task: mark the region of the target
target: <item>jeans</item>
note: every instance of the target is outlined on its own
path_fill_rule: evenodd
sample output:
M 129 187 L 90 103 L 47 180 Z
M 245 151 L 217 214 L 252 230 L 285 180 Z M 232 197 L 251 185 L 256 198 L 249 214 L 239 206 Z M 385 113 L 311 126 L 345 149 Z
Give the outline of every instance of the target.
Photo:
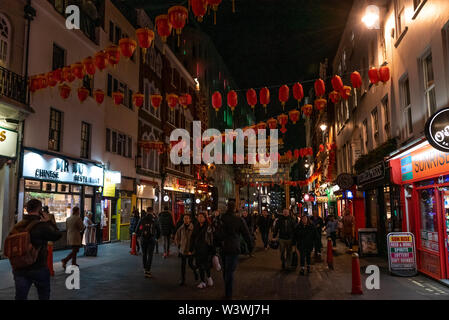
M 309 250 L 301 250 L 300 253 L 300 266 L 303 268 L 305 266 L 305 262 L 307 262 L 307 265 L 310 266 L 311 262 L 311 251 Z
M 282 264 L 284 268 L 285 266 L 285 264 L 289 265 L 291 261 L 292 247 L 292 240 L 289 240 L 279 239 L 280 248 L 281 258 Z
M 151 269 L 152 262 L 154 249 L 155 247 L 155 242 L 153 239 L 149 240 L 144 240 L 143 238 L 141 242 L 142 244 L 142 256 L 144 269 L 149 272 Z
M 200 278 L 202 282 L 206 282 L 206 276 L 209 278 L 211 275 L 211 257 L 207 255 L 208 256 L 200 255 L 196 255 L 195 257 L 195 261 L 196 265 L 199 270 Z
M 234 273 L 237 267 L 238 261 L 238 255 L 225 255 L 223 258 L 223 276 L 225 284 L 225 294 L 226 298 L 232 298 L 233 284 L 233 279 Z
M 79 246 L 72 246 L 72 250 L 70 254 L 65 258 L 62 260 L 65 264 L 66 263 L 71 259 L 72 261 L 72 265 L 76 265 L 77 253 L 78 255 L 79 250 Z
M 331 240 L 332 238 L 333 247 L 336 247 L 336 243 L 337 235 L 335 231 L 333 232 L 331 232 L 330 234 Z
M 346 246 L 350 249 L 352 249 L 353 245 L 353 239 L 352 234 L 345 234 L 344 237 Z
M 170 235 L 164 235 L 162 236 L 163 238 L 163 244 L 164 254 L 168 254 L 170 250 Z
M 320 254 L 321 254 L 322 245 L 321 232 L 320 230 L 318 237 L 315 239 L 314 243 L 314 247 L 315 255 Z
M 182 261 L 181 266 L 181 278 L 184 283 L 185 279 L 186 269 L 186 264 L 188 264 L 191 269 L 192 269 L 194 273 L 195 279 L 197 279 L 198 275 L 196 271 L 196 268 L 194 264 L 193 263 L 193 255 L 186 255 L 182 254 L 181 257 Z
M 27 271 L 23 272 L 13 272 L 15 284 L 16 293 L 15 300 L 27 300 L 29 291 L 33 283 L 37 289 L 38 293 L 39 300 L 50 300 L 50 275 L 49 271 L 47 267 L 44 267 L 36 270 Z
M 264 232 L 266 231 L 262 232 L 261 230 L 260 234 L 261 233 L 262 240 L 264 245 L 264 248 L 267 248 L 268 247 L 268 243 L 269 233 L 268 231 Z

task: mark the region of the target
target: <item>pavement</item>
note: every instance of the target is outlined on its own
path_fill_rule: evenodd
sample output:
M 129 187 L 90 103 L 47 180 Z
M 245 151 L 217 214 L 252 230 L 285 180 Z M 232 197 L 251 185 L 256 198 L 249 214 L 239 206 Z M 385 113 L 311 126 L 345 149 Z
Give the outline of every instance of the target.
M 259 241 L 253 257 L 241 256 L 235 276 L 234 289 L 234 299 L 239 300 L 401 300 L 449 300 L 449 288 L 427 277 L 420 275 L 410 278 L 390 276 L 386 260 L 376 257 L 360 259 L 363 295 L 351 295 L 351 254 L 347 253 L 343 244 L 339 242 L 334 257 L 334 270 L 329 269 L 323 255 L 323 262 L 315 261 L 312 266 L 312 272 L 305 276 L 299 275 L 299 268 L 294 271 L 282 271 L 278 250 L 264 251 Z M 164 259 L 161 254 L 155 254 L 152 267 L 153 279 L 144 278 L 141 256 L 130 256 L 129 241 L 99 245 L 98 257 L 82 257 L 82 250 L 77 262 L 80 266 L 80 290 L 68 290 L 65 285 L 67 275 L 62 268 L 60 260 L 68 254 L 67 250 L 54 252 L 54 262 L 55 275 L 51 281 L 51 299 L 58 300 L 221 300 L 225 292 L 221 272 L 211 271 L 215 286 L 204 289 L 197 289 L 192 273 L 187 266 L 187 284 L 181 288 L 178 284 L 180 269 L 180 261 L 173 247 L 171 257 Z M 9 300 L 14 298 L 14 282 L 8 260 L 0 260 L 0 300 Z M 380 267 L 380 289 L 367 290 L 364 282 L 369 275 L 365 274 L 366 266 L 375 264 Z M 36 288 L 31 288 L 29 299 L 37 299 Z M 325 245 L 322 253 L 326 252 Z

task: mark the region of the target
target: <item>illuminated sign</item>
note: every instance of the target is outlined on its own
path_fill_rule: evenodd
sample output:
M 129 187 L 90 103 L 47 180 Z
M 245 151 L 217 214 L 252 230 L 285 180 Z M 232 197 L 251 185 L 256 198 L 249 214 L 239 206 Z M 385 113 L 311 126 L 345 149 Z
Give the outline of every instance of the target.
M 118 171 L 105 171 L 104 176 L 104 181 L 103 196 L 108 197 L 115 197 L 116 189 L 116 184 L 122 183 L 121 182 L 121 173 Z
M 425 134 L 428 141 L 434 148 L 440 151 L 445 152 L 449 152 L 449 108 L 445 108 L 440 110 L 431 116 L 427 121 L 425 125 Z
M 0 156 L 2 156 L 10 158 L 15 158 L 17 155 L 17 147 L 18 133 L 14 131 L 0 127 Z
M 353 195 L 352 191 L 348 191 L 350 190 L 346 191 L 346 198 L 349 199 L 353 199 Z

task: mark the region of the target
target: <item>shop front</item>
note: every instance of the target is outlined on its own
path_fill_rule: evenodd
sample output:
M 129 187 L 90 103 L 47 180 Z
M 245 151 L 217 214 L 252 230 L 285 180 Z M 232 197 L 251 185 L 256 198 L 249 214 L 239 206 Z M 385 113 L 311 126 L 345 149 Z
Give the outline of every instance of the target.
M 136 180 L 133 178 L 124 177 L 122 176 L 120 184 L 117 185 L 118 192 L 117 209 L 116 216 L 111 219 L 116 221 L 117 227 L 117 240 L 130 240 L 129 229 L 133 208 L 137 207 L 136 206 Z
M 55 244 L 55 248 L 66 247 L 66 219 L 71 216 L 73 207 L 79 207 L 83 217 L 86 212 L 92 212 L 94 221 L 96 220 L 100 189 L 103 185 L 103 168 L 100 164 L 79 159 L 71 158 L 34 149 L 24 149 L 22 178 L 20 182 L 19 205 L 19 221 L 25 211 L 24 207 L 27 201 L 33 199 L 37 199 L 41 200 L 44 206 L 48 206 L 51 214 L 54 214 L 58 227 L 63 233 L 63 237 Z
M 160 181 L 152 181 L 144 179 L 138 179 L 137 186 L 137 198 L 136 209 L 141 213 L 143 209 L 146 211 L 149 207 L 153 208 L 154 212 L 159 213 L 159 207 L 158 205 L 159 201 L 158 197 Z
M 166 204 L 170 209 L 172 213 L 175 225 L 185 213 L 196 213 L 195 208 L 201 204 L 201 197 L 195 197 L 195 185 L 193 180 L 188 180 L 184 179 L 174 176 L 169 175 L 166 180 L 164 186 L 164 191 L 162 195 L 162 211 Z

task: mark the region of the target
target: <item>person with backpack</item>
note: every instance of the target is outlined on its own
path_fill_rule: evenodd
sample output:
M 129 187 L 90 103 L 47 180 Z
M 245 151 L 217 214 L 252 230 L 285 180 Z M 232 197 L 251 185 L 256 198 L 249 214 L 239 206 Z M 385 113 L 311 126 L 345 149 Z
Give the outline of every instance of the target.
M 262 212 L 262 215 L 260 215 L 257 222 L 257 226 L 261 235 L 261 236 L 264 246 L 265 251 L 268 250 L 269 238 L 269 234 L 272 224 L 272 220 L 270 215 L 268 215 L 268 212 L 265 208 Z
M 161 233 L 163 240 L 163 245 L 164 253 L 163 255 L 164 259 L 168 257 L 170 253 L 170 240 L 171 236 L 174 232 L 175 226 L 173 221 L 172 214 L 170 213 L 168 205 L 164 205 L 164 211 L 161 212 L 158 217 Z
M 47 249 L 48 241 L 57 241 L 62 237 L 62 233 L 50 222 L 50 218 L 48 214 L 42 211 L 42 201 L 35 199 L 27 201 L 26 210 L 28 214 L 24 215 L 23 220 L 17 223 L 9 234 L 5 241 L 4 248 L 4 253 L 9 259 L 12 267 L 15 284 L 15 300 L 27 300 L 29 291 L 33 284 L 36 286 L 39 300 L 50 300 L 50 274 L 47 263 Z
M 294 242 L 298 251 L 300 255 L 300 265 L 301 267 L 300 274 L 303 275 L 305 274 L 305 263 L 307 263 L 307 273 L 311 272 L 310 266 L 311 264 L 311 253 L 316 242 L 318 235 L 315 227 L 307 215 L 303 215 L 300 223 L 296 226 L 294 236 Z
M 221 216 L 220 223 L 215 231 L 214 236 L 221 244 L 222 260 L 223 276 L 225 284 L 225 299 L 232 299 L 233 289 L 233 283 L 234 273 L 237 267 L 240 250 L 240 236 L 242 236 L 246 242 L 250 251 L 253 250 L 249 230 L 241 219 L 235 215 L 235 200 L 228 200 L 227 209 L 225 213 Z
M 144 273 L 145 277 L 150 278 L 152 277 L 151 270 L 154 248 L 155 248 L 156 240 L 160 235 L 160 230 L 159 226 L 154 219 L 152 212 L 153 210 L 152 208 L 148 208 L 145 216 L 141 218 L 137 227 L 137 235 L 140 239 L 142 251 L 142 257 L 143 261 Z
M 273 236 L 274 239 L 279 236 L 279 242 L 280 254 L 282 265 L 282 271 L 288 268 L 291 262 L 292 252 L 292 245 L 296 224 L 294 219 L 290 216 L 288 208 L 283 210 L 283 215 L 279 215 L 277 219 L 274 227 Z
M 130 221 L 129 231 L 130 239 L 130 249 L 132 246 L 132 237 L 135 232 L 136 234 L 137 229 L 137 226 L 140 220 L 140 218 L 139 211 L 135 208 L 134 207 L 133 215 Z M 138 254 L 140 251 L 140 245 L 138 240 L 136 237 L 136 248 Z
M 67 240 L 67 244 L 71 247 L 72 251 L 70 252 L 68 256 L 61 260 L 62 266 L 65 271 L 68 260 L 72 260 L 71 264 L 77 266 L 77 255 L 79 250 L 82 245 L 82 234 L 84 229 L 84 225 L 82 220 L 80 216 L 80 211 L 79 207 L 74 207 L 72 210 L 72 215 L 66 220 Z

